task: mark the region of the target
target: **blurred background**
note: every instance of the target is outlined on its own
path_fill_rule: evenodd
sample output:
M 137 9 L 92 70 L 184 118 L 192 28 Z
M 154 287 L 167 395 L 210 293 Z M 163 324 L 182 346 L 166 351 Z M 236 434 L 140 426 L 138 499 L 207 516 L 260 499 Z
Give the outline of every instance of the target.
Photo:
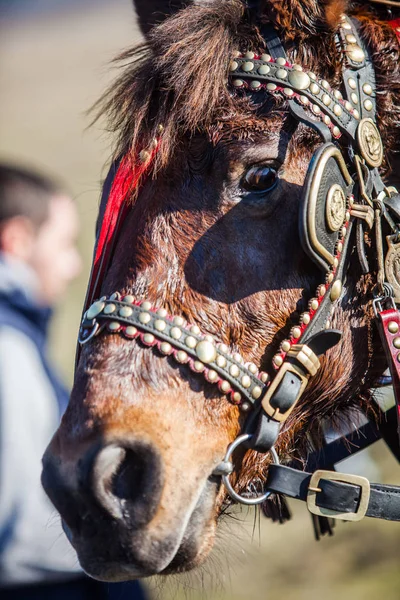
M 112 149 L 112 140 L 100 125 L 87 129 L 91 119 L 85 113 L 117 74 L 109 63 L 117 52 L 141 40 L 130 0 L 0 0 L 0 160 L 35 167 L 60 177 L 67 184 L 78 206 L 82 227 L 79 245 L 84 261 L 84 273 L 70 289 L 67 299 L 58 309 L 52 332 L 52 353 L 66 381 L 71 385 L 77 331 L 91 260 L 94 237 L 94 228 L 102 180 L 105 176 Z M 294 518 L 284 525 L 273 524 L 254 511 L 236 510 L 221 523 L 217 548 L 204 568 L 197 573 L 167 581 L 149 582 L 153 598 L 209 598 L 213 600 L 276 599 L 303 600 L 349 598 L 353 600 L 374 600 L 380 596 L 388 600 L 398 600 L 400 596 L 400 525 L 371 520 L 353 524 L 338 523 L 334 536 L 315 543 L 310 519 L 305 508 L 292 503 Z M 381 481 L 400 484 L 400 468 L 383 445 L 378 443 L 369 454 L 347 466 L 349 471 L 377 478 Z

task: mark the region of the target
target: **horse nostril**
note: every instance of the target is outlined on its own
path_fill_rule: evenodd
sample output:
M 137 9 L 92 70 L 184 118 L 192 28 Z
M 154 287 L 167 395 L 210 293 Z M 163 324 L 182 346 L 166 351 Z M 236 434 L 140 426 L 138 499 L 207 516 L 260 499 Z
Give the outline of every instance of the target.
M 92 488 L 98 501 L 114 519 L 128 521 L 135 527 L 145 525 L 150 521 L 157 509 L 162 488 L 162 476 L 161 461 L 158 454 L 151 446 L 140 443 L 125 446 L 112 444 L 101 449 L 95 458 L 92 474 Z

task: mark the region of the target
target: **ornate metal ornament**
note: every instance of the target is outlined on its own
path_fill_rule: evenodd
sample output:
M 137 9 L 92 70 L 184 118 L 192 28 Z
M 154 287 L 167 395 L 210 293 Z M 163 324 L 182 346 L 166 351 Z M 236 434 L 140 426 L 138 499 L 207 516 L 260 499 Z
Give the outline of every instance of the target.
M 369 118 L 365 118 L 361 120 L 357 129 L 357 140 L 360 152 L 362 156 L 370 167 L 379 167 L 382 163 L 384 154 L 382 140 L 379 132 L 374 122 Z
M 326 219 L 329 230 L 332 232 L 338 231 L 342 225 L 344 221 L 346 213 L 346 198 L 342 188 L 339 184 L 335 184 L 329 189 L 326 202 Z
M 400 241 L 395 241 L 397 236 L 387 236 L 388 250 L 385 259 L 385 263 L 386 279 L 393 289 L 395 302 L 400 303 Z

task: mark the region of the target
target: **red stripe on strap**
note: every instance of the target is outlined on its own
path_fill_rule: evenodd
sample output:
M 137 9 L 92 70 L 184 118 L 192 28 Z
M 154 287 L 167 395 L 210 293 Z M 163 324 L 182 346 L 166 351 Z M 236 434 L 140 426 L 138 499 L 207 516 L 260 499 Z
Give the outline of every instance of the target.
M 400 312 L 394 308 L 380 312 L 377 319 L 378 328 L 392 378 L 393 383 L 393 387 L 397 410 L 398 424 L 400 426 Z M 399 433 L 400 436 L 400 428 Z

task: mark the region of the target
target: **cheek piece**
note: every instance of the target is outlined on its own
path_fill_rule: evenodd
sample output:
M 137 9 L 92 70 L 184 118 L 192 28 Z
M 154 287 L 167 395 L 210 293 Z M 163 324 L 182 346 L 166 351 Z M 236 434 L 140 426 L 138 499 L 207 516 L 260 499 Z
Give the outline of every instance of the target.
M 215 469 L 214 476 L 220 476 L 232 498 L 245 504 L 264 503 L 272 493 L 304 500 L 312 514 L 316 536 L 332 532 L 332 519 L 358 520 L 366 516 L 400 521 L 400 488 L 369 483 L 366 478 L 335 472 L 334 464 L 383 437 L 398 459 L 400 454 L 397 420 L 400 401 L 400 315 L 396 305 L 400 300 L 400 281 L 396 266 L 400 256 L 400 196 L 395 188 L 385 186 L 378 170 L 384 158 L 383 144 L 376 123 L 376 92 L 374 68 L 368 49 L 359 36 L 360 22 L 343 14 L 335 40 L 343 56 L 342 86 L 337 90 L 301 65 L 291 63 L 275 30 L 269 24 L 261 29 L 268 50 L 261 53 L 252 50 L 236 51 L 229 65 L 229 84 L 234 95 L 248 94 L 256 101 L 271 96 L 285 97 L 292 118 L 318 132 L 322 141 L 311 160 L 303 189 L 299 218 L 300 237 L 304 251 L 321 272 L 321 282 L 300 319 L 274 355 L 269 374 L 258 370 L 257 365 L 245 362 L 241 356 L 179 315 L 169 315 L 164 307 L 153 305 L 151 301 L 117 293 L 99 298 L 99 290 L 110 261 L 116 236 L 129 208 L 125 199 L 130 190 L 139 184 L 150 168 L 162 136 L 149 149 L 140 151 L 135 163 L 126 157 L 114 165 L 105 186 L 101 225 L 78 343 L 82 346 L 101 333 L 118 334 L 151 348 L 160 356 L 169 356 L 213 384 L 248 416 L 242 433 L 228 449 L 225 458 Z M 380 427 L 370 422 L 309 454 L 304 472 L 280 463 L 274 446 L 282 427 L 320 367 L 319 357 L 340 341 L 342 333 L 330 327 L 335 307 L 343 299 L 350 256 L 356 250 L 363 274 L 370 272 L 365 245 L 367 232 L 375 240 L 373 247 L 379 267 L 373 291 L 373 308 L 396 392 L 396 406 L 383 415 Z M 234 469 L 230 456 L 241 443 L 257 452 L 271 453 L 272 461 L 263 493 L 255 497 L 247 490 L 235 491 L 229 477 Z M 382 228 L 389 229 L 385 251 Z

